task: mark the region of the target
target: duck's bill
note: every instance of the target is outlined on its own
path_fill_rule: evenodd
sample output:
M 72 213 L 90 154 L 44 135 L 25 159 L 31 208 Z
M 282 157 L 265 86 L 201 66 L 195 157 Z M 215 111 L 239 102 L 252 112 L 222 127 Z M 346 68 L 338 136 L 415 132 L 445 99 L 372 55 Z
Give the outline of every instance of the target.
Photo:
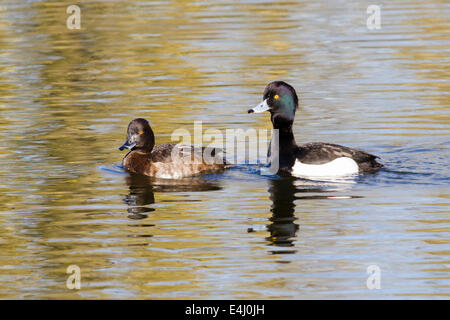
M 267 99 L 265 100 L 255 107 L 251 109 L 248 110 L 248 113 L 261 113 L 266 111 L 270 109 L 270 108 L 267 103 Z
M 119 146 L 119 150 L 130 149 L 130 150 L 136 146 L 136 143 L 129 143 L 128 138 L 127 140 L 120 148 Z

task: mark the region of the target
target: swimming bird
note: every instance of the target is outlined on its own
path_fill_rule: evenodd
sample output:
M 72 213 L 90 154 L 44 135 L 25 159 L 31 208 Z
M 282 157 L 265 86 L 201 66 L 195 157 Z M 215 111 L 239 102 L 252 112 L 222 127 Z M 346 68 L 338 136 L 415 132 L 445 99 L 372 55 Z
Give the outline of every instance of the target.
M 297 145 L 293 133 L 292 128 L 296 111 L 298 108 L 298 97 L 294 88 L 286 82 L 280 81 L 275 81 L 268 84 L 265 89 L 263 95 L 263 100 L 260 104 L 253 108 L 248 110 L 248 113 L 261 113 L 266 111 L 270 111 L 270 118 L 274 129 L 278 129 L 278 139 L 272 139 L 270 145 L 268 153 L 268 162 L 278 161 L 278 173 L 288 173 L 293 176 L 302 177 L 334 177 L 352 175 L 360 173 L 374 173 L 384 166 L 376 161 L 378 157 L 363 151 L 335 144 L 319 142 L 314 142 L 301 145 Z
M 151 177 L 169 179 L 178 179 L 206 173 L 218 172 L 228 167 L 221 148 L 197 147 L 190 145 L 160 144 L 155 146 L 155 137 L 152 129 L 147 120 L 138 117 L 130 122 L 127 129 L 127 137 L 126 142 L 118 149 L 123 150 L 126 148 L 132 150 L 123 158 L 122 165 L 127 171 L 146 175 Z

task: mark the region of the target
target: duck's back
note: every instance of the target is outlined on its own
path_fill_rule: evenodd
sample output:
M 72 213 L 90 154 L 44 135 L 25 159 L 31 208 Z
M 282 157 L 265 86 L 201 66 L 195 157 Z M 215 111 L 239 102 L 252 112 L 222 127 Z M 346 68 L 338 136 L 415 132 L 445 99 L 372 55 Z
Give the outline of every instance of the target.
M 153 149 L 150 155 L 150 158 L 152 162 L 171 162 L 171 156 L 173 149 L 176 145 L 174 144 L 162 144 L 160 145 L 156 145 Z

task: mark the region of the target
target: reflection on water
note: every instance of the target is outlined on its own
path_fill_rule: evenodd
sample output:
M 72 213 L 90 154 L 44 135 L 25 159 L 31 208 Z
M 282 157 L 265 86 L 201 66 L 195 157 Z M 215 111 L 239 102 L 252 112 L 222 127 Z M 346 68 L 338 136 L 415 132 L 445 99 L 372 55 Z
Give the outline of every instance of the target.
M 343 195 L 334 195 L 332 191 L 351 191 L 350 186 L 355 183 L 356 177 L 340 178 L 336 178 L 331 181 L 322 181 L 304 180 L 291 177 L 276 177 L 269 180 L 269 198 L 272 202 L 271 209 L 272 215 L 269 220 L 272 223 L 266 226 L 271 236 L 267 238 L 273 245 L 284 247 L 292 247 L 299 226 L 295 221 L 298 219 L 295 215 L 296 200 L 304 201 L 313 200 L 324 200 L 328 199 L 333 200 L 359 198 L 363 196 Z M 294 253 L 297 251 L 277 251 L 275 253 Z
M 270 199 L 272 202 L 271 208 L 272 216 L 269 221 L 273 222 L 267 226 L 270 236 L 268 240 L 272 241 L 274 245 L 285 247 L 292 247 L 295 234 L 299 227 L 295 222 L 296 218 L 294 214 L 295 212 L 295 204 L 294 202 L 297 190 L 294 183 L 294 180 L 289 178 L 275 179 L 271 180 L 269 189 Z
M 126 183 L 129 187 L 129 194 L 124 197 L 123 202 L 128 205 L 127 212 L 129 213 L 128 217 L 131 219 L 143 219 L 147 217 L 146 213 L 155 211 L 155 209 L 146 205 L 155 204 L 154 192 L 191 192 L 221 190 L 219 185 L 213 181 L 206 180 L 204 177 L 195 177 L 176 180 L 177 179 L 157 179 L 138 174 L 131 173 L 125 177 Z
M 153 186 L 151 185 L 148 177 L 141 175 L 131 174 L 125 178 L 130 190 L 129 194 L 124 197 L 123 202 L 129 206 L 127 210 L 129 214 L 128 217 L 131 219 L 143 219 L 147 217 L 147 213 L 154 211 L 156 209 L 149 207 L 145 206 L 155 203 L 155 200 Z
M 81 1 L 81 31 L 66 29 L 66 1 L 4 1 L 0 4 L 0 293 L 0 298 L 122 298 L 212 299 L 321 298 L 447 298 L 449 294 L 449 149 L 450 145 L 448 35 L 449 5 L 441 1 L 391 1 L 381 4 L 381 30 L 366 29 L 366 1 L 236 1 Z M 301 99 L 293 130 L 298 144 L 320 140 L 355 147 L 379 155 L 388 168 L 374 175 L 356 177 L 342 181 L 318 181 L 260 176 L 256 169 L 246 164 L 220 174 L 176 181 L 157 181 L 116 169 L 124 154 L 117 151 L 130 120 L 142 116 L 150 121 L 158 144 L 171 142 L 171 133 L 179 127 L 192 131 L 194 120 L 202 120 L 203 129 L 271 129 L 268 116 L 249 117 L 245 110 L 259 102 L 266 84 L 279 78 L 294 85 Z M 66 288 L 67 266 L 75 264 L 81 268 L 82 290 L 73 291 Z M 380 291 L 366 289 L 367 266 L 379 265 L 382 275 Z

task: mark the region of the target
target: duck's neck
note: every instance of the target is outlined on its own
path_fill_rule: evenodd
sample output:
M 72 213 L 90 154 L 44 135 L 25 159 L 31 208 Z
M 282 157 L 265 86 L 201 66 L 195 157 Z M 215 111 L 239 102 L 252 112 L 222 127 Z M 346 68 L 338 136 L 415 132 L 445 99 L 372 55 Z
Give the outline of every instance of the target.
M 153 146 L 146 146 L 144 147 L 136 147 L 132 149 L 129 153 L 129 154 L 133 152 L 133 153 L 137 154 L 146 155 L 151 154 L 152 150 L 153 150 Z
M 273 161 L 278 161 L 280 169 L 286 168 L 290 168 L 294 164 L 296 156 L 297 145 L 292 131 L 292 123 L 287 126 L 283 126 L 278 129 L 274 124 L 274 130 L 272 137 L 268 154 L 268 159 L 269 163 L 273 164 Z
M 297 146 L 293 133 L 292 128 L 292 124 L 288 126 L 280 128 L 273 128 L 277 130 L 278 130 L 278 145 L 280 154 L 292 152 Z

